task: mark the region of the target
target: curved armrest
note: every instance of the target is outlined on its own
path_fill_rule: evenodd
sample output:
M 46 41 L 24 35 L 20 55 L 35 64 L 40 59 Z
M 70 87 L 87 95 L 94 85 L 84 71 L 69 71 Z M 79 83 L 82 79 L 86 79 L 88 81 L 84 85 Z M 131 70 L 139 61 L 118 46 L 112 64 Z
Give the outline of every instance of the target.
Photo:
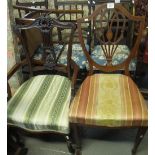
M 27 63 L 26 59 L 25 59 L 20 62 L 15 64 L 10 70 L 7 74 L 7 79 L 8 81 L 11 77 L 19 68 Z

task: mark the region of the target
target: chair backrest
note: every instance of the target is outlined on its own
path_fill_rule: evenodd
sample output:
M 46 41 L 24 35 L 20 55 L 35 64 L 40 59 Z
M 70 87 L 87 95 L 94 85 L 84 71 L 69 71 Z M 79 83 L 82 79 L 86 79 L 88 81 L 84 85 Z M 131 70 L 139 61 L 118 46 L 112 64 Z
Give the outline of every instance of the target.
M 80 13 L 74 13 L 66 14 L 61 20 L 68 21 L 77 22 L 75 21 L 79 18 L 83 18 L 81 17 L 87 16 L 91 14 L 91 8 L 88 3 L 87 1 L 81 0 L 68 1 L 54 0 L 55 9 L 62 10 L 81 10 L 84 12 Z
M 16 0 L 16 6 L 15 4 L 14 9 L 17 9 L 19 14 L 19 16 L 20 18 L 25 16 L 25 14 L 27 14 L 31 11 L 29 10 L 24 10 L 21 8 L 19 7 L 28 7 L 37 8 L 48 9 L 48 0 L 37 1 L 29 2 L 19 2 L 19 0 Z
M 129 75 L 129 64 L 132 58 L 136 58 L 138 50 L 140 41 L 142 36 L 142 32 L 144 28 L 145 17 L 141 16 L 134 16 L 129 13 L 124 7 L 119 4 L 115 4 L 115 7 L 111 9 L 107 8 L 107 4 L 104 4 L 100 6 L 93 12 L 93 14 L 87 18 L 83 18 L 79 19 L 77 23 L 79 36 L 79 39 L 84 52 L 88 60 L 89 64 L 90 74 L 94 73 L 93 72 L 93 67 L 97 68 L 102 71 L 107 72 L 112 72 L 118 70 L 124 70 L 126 75 Z M 90 56 L 85 46 L 84 40 L 83 38 L 81 26 L 86 21 L 90 21 L 94 23 L 92 31 L 92 37 L 96 38 L 95 42 L 91 42 L 91 49 L 92 47 L 93 49 L 96 44 L 101 47 L 100 48 L 102 52 L 100 53 L 105 57 L 106 61 L 106 65 L 105 66 L 98 63 Z M 115 56 L 117 49 L 118 48 L 120 44 L 127 44 L 126 42 L 124 43 L 124 38 L 127 36 L 128 30 L 131 27 L 127 26 L 132 22 L 135 24 L 138 23 L 139 27 L 137 34 L 134 39 L 134 42 L 130 50 L 130 52 L 128 56 L 124 61 L 119 64 L 112 64 L 113 57 Z M 94 52 L 100 52 L 98 50 Z
M 70 65 L 72 50 L 72 41 L 74 32 L 76 28 L 76 24 L 69 22 L 65 22 L 65 23 L 58 20 L 50 17 L 49 14 L 45 14 L 47 15 L 43 15 L 38 18 L 29 22 L 32 24 L 26 25 L 27 26 L 16 25 L 15 30 L 16 33 L 19 37 L 21 41 L 23 48 L 24 51 L 26 55 L 26 58 L 28 62 L 30 74 L 33 75 L 33 71 L 42 70 L 58 71 L 61 71 L 67 73 L 70 78 Z M 64 30 L 66 29 L 71 31 L 67 39 L 65 40 L 66 42 L 59 41 L 57 32 L 59 29 Z M 65 48 L 64 48 L 66 44 L 68 44 L 67 59 L 67 66 L 59 63 L 59 59 L 62 54 L 63 53 Z M 38 60 L 34 60 L 33 57 L 36 50 L 40 49 L 41 48 L 43 52 L 42 55 L 42 59 Z M 29 39 L 34 43 L 33 52 L 30 52 L 28 46 Z M 35 36 L 36 32 L 37 34 L 37 39 Z M 29 33 L 29 32 L 33 32 L 34 33 Z
M 113 4 L 114 5 L 118 3 L 122 5 L 124 7 L 133 15 L 135 15 L 135 9 L 134 0 L 117 0 L 119 1 L 115 0 L 91 0 L 91 6 L 93 11 L 99 6 L 103 4 L 107 4 L 107 7 L 109 4 L 109 6 Z M 127 39 L 128 43 L 128 44 L 131 48 L 132 44 L 133 36 L 134 34 L 130 32 L 126 35 L 128 35 L 126 39 Z M 133 29 L 132 32 L 134 29 L 134 24 L 133 26 L 130 22 L 128 25 L 128 28 L 130 25 L 130 31 L 131 29 L 131 28 Z
M 23 6 L 32 7 L 36 7 L 34 8 L 39 7 L 41 8 L 44 7 L 47 9 L 48 7 L 48 0 L 37 1 L 29 2 L 19 2 L 19 0 L 16 0 L 16 5 Z
M 73 9 L 77 10 L 81 10 L 83 12 L 77 13 L 79 12 L 75 13 L 65 13 L 65 15 L 61 18 L 60 19 L 60 20 L 65 22 L 68 21 L 74 22 L 76 23 L 79 18 L 85 17 L 91 14 L 91 5 L 90 0 L 86 1 L 88 0 L 75 0 L 71 1 L 71 0 L 70 1 L 54 0 L 55 9 L 67 11 L 65 10 L 73 10 Z M 90 40 L 90 34 L 91 24 L 90 22 L 86 22 L 84 26 L 83 27 L 85 35 L 85 40 L 87 40 L 87 44 L 89 44 Z M 74 43 L 79 43 L 78 37 L 76 32 L 75 31 L 74 38 Z M 60 39 L 61 39 L 63 40 L 64 39 L 60 37 Z M 59 16 L 59 14 L 56 15 Z
M 133 15 L 134 15 L 133 12 L 134 14 L 133 10 L 134 12 L 134 0 L 91 0 L 91 5 L 94 11 L 96 9 L 94 8 L 98 5 L 104 4 L 107 3 L 105 4 L 110 3 L 116 3 L 114 4 L 118 3 L 122 5 Z

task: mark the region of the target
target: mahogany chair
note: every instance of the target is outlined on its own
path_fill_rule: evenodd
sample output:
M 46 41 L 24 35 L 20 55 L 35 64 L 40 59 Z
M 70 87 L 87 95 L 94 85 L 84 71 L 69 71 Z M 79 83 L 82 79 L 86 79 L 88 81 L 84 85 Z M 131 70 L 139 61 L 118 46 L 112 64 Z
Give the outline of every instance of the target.
M 128 43 L 128 48 L 126 48 L 126 52 L 129 52 L 130 48 L 132 47 L 134 34 L 134 24 L 133 26 L 132 22 L 128 22 L 128 25 L 126 25 L 128 30 L 128 32 L 126 36 L 125 38 L 124 36 L 124 41 L 126 38 L 127 45 Z M 130 0 L 120 0 L 120 2 L 118 2 L 130 12 L 130 14 L 135 15 L 135 10 L 134 1 Z M 101 4 L 107 4 L 107 6 L 111 3 L 115 4 L 115 0 L 91 0 L 91 4 L 92 8 L 93 11 L 98 8 Z M 135 73 L 137 65 L 137 59 L 132 59 L 130 64 L 129 67 L 129 71 L 133 74 L 131 75 L 135 75 Z M 100 59 L 101 55 L 99 54 L 97 55 L 96 56 L 96 61 L 100 62 Z M 123 59 L 124 61 L 124 57 L 120 58 L 118 57 L 117 59 L 118 63 L 122 61 Z M 117 23 L 114 24 L 117 25 Z M 93 39 L 96 40 L 96 38 Z M 98 50 L 100 50 L 99 48 Z M 110 19 L 110 16 L 109 17 Z M 131 28 L 128 28 L 129 27 Z
M 134 146 L 131 153 L 135 154 L 138 146 L 147 130 L 148 122 L 148 113 L 146 104 L 144 99 L 138 88 L 134 82 L 130 77 L 129 70 L 129 65 L 132 58 L 136 57 L 142 35 L 142 31 L 144 28 L 144 23 L 145 19 L 144 16 L 132 16 L 125 8 L 118 4 L 115 5 L 114 9 L 108 9 L 106 4 L 103 4 L 96 9 L 90 17 L 78 19 L 77 23 L 79 38 L 82 48 L 87 58 L 89 65 L 89 73 L 77 92 L 71 104 L 69 115 L 69 119 L 72 126 L 74 130 L 76 145 L 80 148 L 80 143 L 78 134 L 79 132 L 78 127 L 81 126 L 102 127 L 105 128 L 138 128 L 137 136 L 136 137 Z M 90 54 L 85 45 L 83 37 L 81 25 L 82 25 L 84 21 L 92 21 L 94 24 L 93 34 L 96 38 L 98 42 L 98 45 L 102 50 L 102 58 L 101 56 L 102 63 L 95 62 L 95 54 Z M 113 63 L 115 59 L 116 54 L 122 54 L 119 51 L 121 43 L 126 35 L 127 31 L 126 26 L 130 20 L 130 22 L 139 23 L 139 28 L 133 46 L 124 61 L 120 63 Z M 125 75 L 116 72 L 121 69 L 125 70 L 124 71 Z M 111 18 L 107 18 L 105 14 L 111 14 Z M 102 72 L 96 73 L 96 68 Z M 95 50 L 96 53 L 101 51 L 101 50 Z M 94 47 L 93 43 L 90 44 Z M 123 49 L 125 52 L 126 48 Z
M 66 22 L 66 21 L 70 21 L 74 23 L 77 23 L 77 19 L 82 18 L 91 14 L 91 8 L 90 1 L 80 0 L 68 1 L 54 0 L 55 9 L 67 11 L 65 10 L 71 10 L 75 9 L 76 10 L 80 10 L 84 12 L 78 13 L 65 13 L 65 15 L 59 20 Z M 82 50 L 81 46 L 79 42 L 77 30 L 74 34 L 73 47 L 72 51 L 73 51 L 72 59 L 73 57 L 73 59 L 79 67 L 81 71 L 86 71 L 86 58 L 82 51 Z M 89 50 L 91 37 L 91 22 L 87 22 L 87 20 L 83 26 L 83 32 L 85 37 L 87 49 Z M 63 40 L 64 39 L 60 37 L 60 39 L 61 39 Z M 64 62 L 65 64 L 65 60 L 64 58 Z M 59 14 L 56 15 L 59 16 Z
M 68 22 L 63 23 L 56 19 L 51 18 L 48 14 L 40 17 L 36 19 L 30 24 L 25 26 L 21 26 L 17 25 L 14 30 L 20 39 L 25 53 L 27 57 L 20 62 L 14 65 L 12 69 L 8 73 L 7 77 L 8 81 L 14 73 L 21 67 L 26 64 L 28 65 L 30 74 L 29 79 L 24 82 L 18 89 L 12 97 L 10 88 L 8 83 L 8 99 L 9 97 L 7 112 L 7 122 L 9 129 L 14 129 L 15 132 L 24 131 L 30 134 L 55 134 L 62 135 L 66 139 L 69 151 L 73 153 L 73 149 L 71 143 L 69 126 L 68 113 L 70 104 L 71 94 L 71 88 L 72 82 L 74 83 L 72 79 L 71 57 L 72 49 L 72 41 L 74 32 L 76 28 L 75 24 Z M 63 52 L 63 42 L 59 43 L 54 41 L 53 36 L 53 30 L 58 28 L 70 30 L 70 34 L 68 43 L 67 60 L 67 65 L 59 64 L 59 59 Z M 33 35 L 29 36 L 26 35 L 26 32 L 34 29 L 40 33 L 40 40 L 37 45 L 34 39 L 36 50 L 40 45 L 44 51 L 42 60 L 33 62 L 35 61 L 32 58 L 33 54 L 29 52 L 27 42 L 29 39 L 29 37 L 33 38 Z M 43 69 L 51 72 L 47 74 L 38 75 L 34 76 L 34 71 Z M 38 66 L 34 66 L 34 63 L 38 63 Z

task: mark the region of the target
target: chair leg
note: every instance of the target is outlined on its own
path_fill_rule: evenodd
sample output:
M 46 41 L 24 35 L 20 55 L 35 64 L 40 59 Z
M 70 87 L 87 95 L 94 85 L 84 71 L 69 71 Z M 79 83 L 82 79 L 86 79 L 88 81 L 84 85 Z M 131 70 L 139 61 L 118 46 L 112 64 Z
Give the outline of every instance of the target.
M 13 154 L 18 155 L 26 155 L 28 151 L 28 149 L 20 146 L 17 141 L 18 140 L 15 141 L 12 136 L 11 133 L 8 132 L 8 148 L 11 147 L 15 153 Z
M 76 124 L 72 124 L 71 127 L 73 131 L 73 135 L 75 146 L 75 155 L 81 155 L 81 145 L 79 132 L 78 127 Z
M 138 130 L 135 141 L 134 146 L 132 150 L 132 155 L 135 155 L 138 147 L 144 136 L 147 130 L 147 127 L 140 127 Z
M 75 153 L 75 149 L 73 147 L 72 142 L 70 138 L 71 137 L 67 135 L 66 137 L 65 135 L 65 137 L 67 144 L 68 149 L 70 153 Z

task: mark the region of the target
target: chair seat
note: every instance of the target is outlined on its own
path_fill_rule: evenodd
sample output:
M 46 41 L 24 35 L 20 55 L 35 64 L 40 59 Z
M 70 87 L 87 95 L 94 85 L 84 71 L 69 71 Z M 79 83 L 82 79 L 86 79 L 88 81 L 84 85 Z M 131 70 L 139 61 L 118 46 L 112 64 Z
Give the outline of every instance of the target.
M 115 65 L 119 64 L 125 61 L 128 57 L 130 52 L 129 48 L 125 45 L 118 45 L 118 46 L 114 55 L 112 59 L 112 64 Z M 96 45 L 92 51 L 92 55 L 91 56 L 94 61 L 101 65 L 104 65 L 104 67 L 107 63 L 106 59 L 103 53 L 102 47 L 99 45 L 97 45 L 97 47 Z M 129 71 L 135 71 L 136 69 L 136 59 L 132 59 L 129 66 Z M 112 46 L 109 47 L 112 48 Z
M 119 74 L 96 74 L 87 77 L 81 86 L 76 95 L 71 105 L 69 114 L 69 118 L 70 122 L 83 124 L 109 127 L 140 126 L 147 126 L 147 107 L 144 99 L 138 89 L 136 85 L 132 80 L 132 79 L 127 76 Z
M 68 134 L 69 132 L 68 114 L 71 95 L 71 85 L 69 80 L 65 77 L 57 75 L 39 75 L 29 79 L 28 81 L 24 82 L 16 92 L 12 98 L 11 98 L 8 103 L 7 116 L 8 125 L 9 124 L 29 130 L 36 131 L 53 131 Z

